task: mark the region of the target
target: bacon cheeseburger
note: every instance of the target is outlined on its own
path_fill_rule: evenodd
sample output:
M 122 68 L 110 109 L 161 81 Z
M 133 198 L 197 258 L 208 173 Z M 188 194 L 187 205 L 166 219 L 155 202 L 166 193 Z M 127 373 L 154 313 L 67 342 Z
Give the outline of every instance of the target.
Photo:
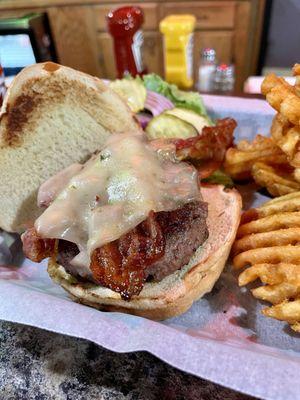
M 86 155 L 79 154 L 72 160 L 63 154 L 69 151 L 70 141 L 75 140 L 72 131 L 74 124 L 80 124 L 80 137 L 88 127 L 84 112 L 79 120 L 68 119 L 64 126 L 69 136 L 62 130 L 65 142 L 62 146 L 48 145 L 38 151 L 34 144 L 45 146 L 38 138 L 45 133 L 34 131 L 36 137 L 29 148 L 43 158 L 48 157 L 47 162 L 56 173 L 50 178 L 48 171 L 41 172 L 41 167 L 32 165 L 37 161 L 24 156 L 39 177 L 35 182 L 45 180 L 39 188 L 37 198 L 40 214 L 34 223 L 26 221 L 29 226 L 22 236 L 24 252 L 27 257 L 36 262 L 49 258 L 48 271 L 52 279 L 63 287 L 77 301 L 100 309 L 121 311 L 156 319 L 164 319 L 183 313 L 198 299 L 211 290 L 222 271 L 227 260 L 240 218 L 241 202 L 239 194 L 234 190 L 226 190 L 221 185 L 208 185 L 200 187 L 197 170 L 189 163 L 178 160 L 173 143 L 149 142 L 138 127 L 130 127 L 131 122 L 124 122 L 124 132 L 119 128 L 119 133 L 107 134 L 111 129 L 103 118 L 96 121 L 101 127 L 97 134 L 103 137 L 96 153 L 87 161 L 82 162 Z M 60 113 L 49 110 L 50 103 L 40 112 L 36 127 L 43 125 L 55 137 L 59 124 L 58 120 L 67 110 L 66 104 L 71 101 L 74 90 L 74 81 L 57 107 Z M 61 87 L 67 82 L 60 77 L 65 70 L 46 71 L 53 87 L 58 80 Z M 35 108 L 26 111 L 26 122 L 22 118 L 20 123 L 27 129 L 34 111 L 34 119 L 38 119 Z M 57 152 L 65 164 L 61 172 L 53 162 L 52 152 L 57 159 Z M 112 105 L 116 95 L 99 83 L 97 90 L 112 96 Z M 78 83 L 84 74 L 73 73 L 72 78 Z M 24 136 L 22 144 L 13 147 L 18 150 L 28 144 Z M 113 121 L 115 112 L 112 106 L 110 113 Z M 119 119 L 124 104 L 120 104 Z M 46 112 L 51 113 L 46 124 Z M 99 107 L 104 106 L 99 99 Z

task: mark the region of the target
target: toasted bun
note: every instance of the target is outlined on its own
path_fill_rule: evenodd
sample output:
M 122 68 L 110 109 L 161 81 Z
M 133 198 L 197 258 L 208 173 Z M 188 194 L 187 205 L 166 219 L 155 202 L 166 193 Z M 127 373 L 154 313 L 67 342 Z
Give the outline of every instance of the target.
M 102 146 L 108 135 L 112 132 L 122 132 L 139 130 L 128 107 L 118 95 L 110 89 L 99 79 L 63 66 L 49 62 L 31 66 L 22 70 L 14 80 L 7 93 L 0 114 L 0 228 L 9 231 L 22 231 L 27 223 L 34 221 L 41 211 L 36 204 L 37 191 L 41 183 L 70 164 L 83 161 Z
M 190 308 L 192 304 L 206 293 L 210 291 L 219 277 L 224 267 L 234 240 L 239 223 L 242 203 L 239 193 L 235 190 L 224 190 L 223 186 L 211 185 L 202 188 L 203 199 L 208 203 L 208 221 L 209 237 L 203 246 L 199 247 L 189 264 L 157 283 L 146 283 L 141 293 L 128 302 L 121 299 L 120 295 L 112 290 L 88 283 L 78 282 L 61 266 L 50 260 L 48 266 L 48 271 L 51 278 L 69 292 L 72 298 L 81 303 L 103 310 L 124 312 L 145 317 L 156 320 L 163 320 L 181 314 Z

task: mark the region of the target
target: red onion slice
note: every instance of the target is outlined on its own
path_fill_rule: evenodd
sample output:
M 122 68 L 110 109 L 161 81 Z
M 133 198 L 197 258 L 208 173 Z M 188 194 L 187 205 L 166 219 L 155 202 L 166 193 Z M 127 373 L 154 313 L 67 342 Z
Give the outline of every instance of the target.
M 145 104 L 144 108 L 148 110 L 154 115 L 152 116 L 156 116 L 160 114 L 165 110 L 174 108 L 174 105 L 169 99 L 162 95 L 152 91 L 147 90 L 147 95 Z
M 136 113 L 136 118 L 137 118 L 142 128 L 145 129 L 147 125 L 152 118 L 152 116 L 146 113 L 138 113 L 137 115 Z

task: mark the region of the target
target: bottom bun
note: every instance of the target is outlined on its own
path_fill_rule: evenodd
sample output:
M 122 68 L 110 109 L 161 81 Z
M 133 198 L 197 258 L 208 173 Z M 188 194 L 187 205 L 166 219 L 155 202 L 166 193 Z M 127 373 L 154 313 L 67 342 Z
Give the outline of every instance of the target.
M 191 259 L 189 264 L 158 282 L 147 282 L 139 295 L 134 297 L 129 301 L 122 300 L 119 294 L 107 288 L 90 283 L 78 281 L 73 277 L 61 266 L 49 259 L 48 272 L 51 278 L 68 292 L 75 301 L 103 310 L 124 312 L 156 320 L 161 320 L 180 315 L 190 308 L 192 304 L 206 293 L 210 292 L 225 266 L 233 242 L 235 238 L 240 219 L 242 200 L 237 190 L 224 190 L 223 186 L 217 185 L 208 185 L 201 188 L 203 198 L 208 204 L 208 215 L 207 222 L 209 233 L 209 237 L 204 244 L 199 247 Z

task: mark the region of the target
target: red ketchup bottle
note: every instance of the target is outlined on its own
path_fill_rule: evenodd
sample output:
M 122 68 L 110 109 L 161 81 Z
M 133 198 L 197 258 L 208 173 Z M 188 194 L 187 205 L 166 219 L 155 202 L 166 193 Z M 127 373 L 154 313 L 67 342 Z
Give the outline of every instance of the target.
M 131 6 L 122 7 L 109 12 L 107 16 L 108 29 L 109 33 L 113 36 L 115 56 L 118 75 L 118 78 L 122 78 L 125 74 L 130 74 L 133 76 L 145 74 L 146 72 L 143 65 L 142 54 L 143 34 L 141 30 L 141 27 L 144 21 L 143 11 L 139 7 Z

